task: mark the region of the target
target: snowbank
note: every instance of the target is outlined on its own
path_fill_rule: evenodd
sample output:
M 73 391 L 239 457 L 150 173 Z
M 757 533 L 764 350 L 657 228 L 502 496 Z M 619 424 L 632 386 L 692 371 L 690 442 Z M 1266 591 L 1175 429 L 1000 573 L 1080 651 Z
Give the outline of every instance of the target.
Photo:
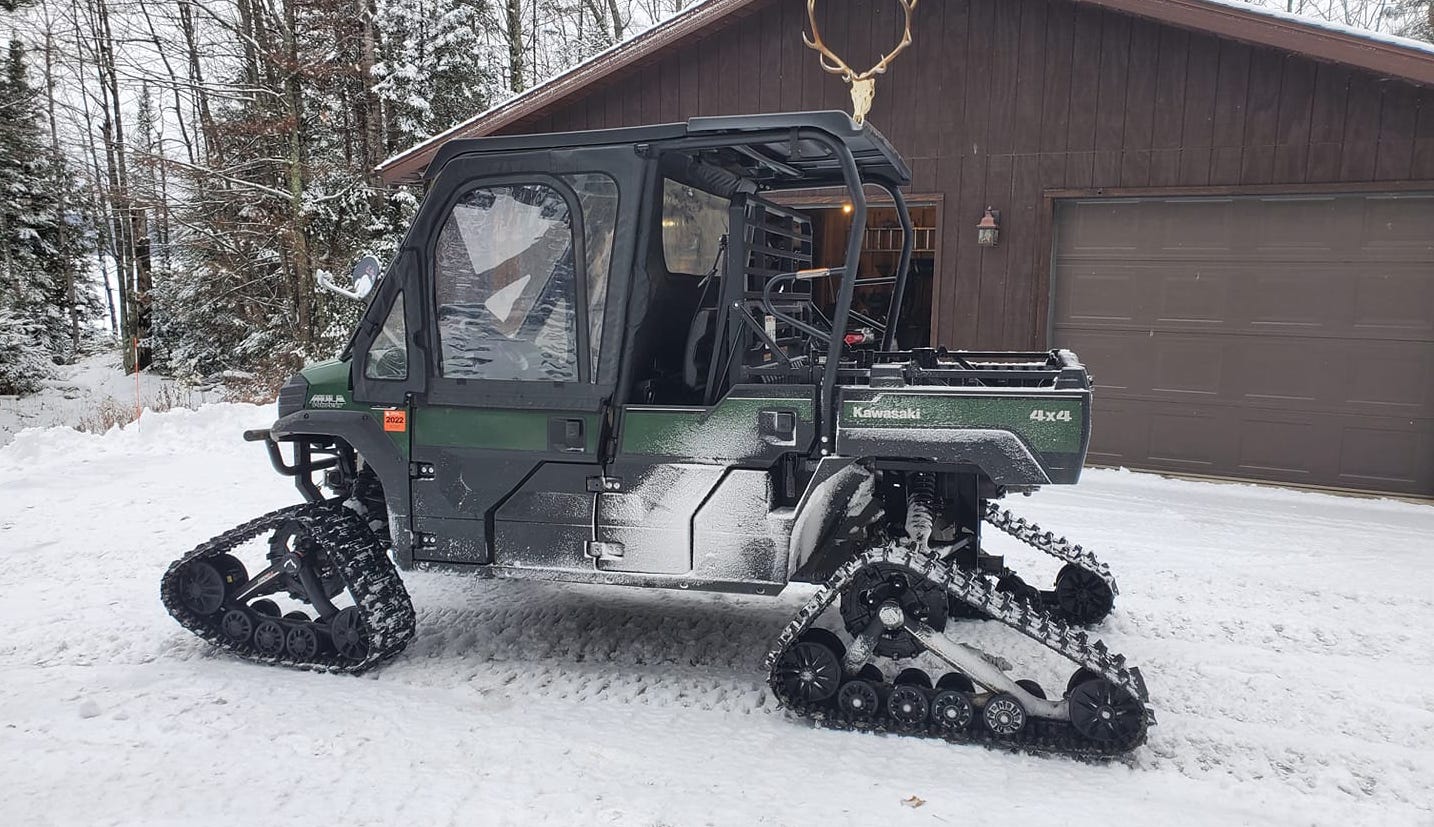
M 270 426 L 275 418 L 274 406 L 230 403 L 210 403 L 197 410 L 179 408 L 162 412 L 145 410 L 141 418 L 123 427 L 113 427 L 103 435 L 84 432 L 69 427 L 28 428 L 16 434 L 10 443 L 0 448 L 0 470 L 8 464 L 17 467 L 32 463 L 59 462 L 70 458 L 107 454 L 123 454 L 146 457 L 164 454 L 186 454 L 214 449 L 215 440 L 239 443 L 243 430 Z

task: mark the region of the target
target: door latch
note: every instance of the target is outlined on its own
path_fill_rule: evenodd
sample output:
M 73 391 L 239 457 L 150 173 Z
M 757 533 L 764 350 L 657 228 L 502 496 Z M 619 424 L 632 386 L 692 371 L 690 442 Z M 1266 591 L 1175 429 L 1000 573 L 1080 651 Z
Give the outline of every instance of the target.
M 574 418 L 551 417 L 548 424 L 549 449 L 556 452 L 573 453 L 581 453 L 586 451 L 586 423 L 584 419 Z
M 780 446 L 796 446 L 796 415 L 793 411 L 761 410 L 758 416 L 759 435 L 766 444 Z

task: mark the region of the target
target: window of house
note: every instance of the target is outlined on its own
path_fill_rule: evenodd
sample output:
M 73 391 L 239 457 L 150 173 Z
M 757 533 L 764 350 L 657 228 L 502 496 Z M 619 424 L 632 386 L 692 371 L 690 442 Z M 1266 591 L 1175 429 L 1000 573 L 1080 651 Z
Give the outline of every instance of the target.
M 729 225 L 728 207 L 729 200 L 668 179 L 664 179 L 662 233 L 664 257 L 667 269 L 673 273 L 705 276 L 713 270 Z
M 468 191 L 456 204 L 440 232 L 435 253 L 435 283 L 440 345 L 440 374 L 447 378 L 472 379 L 573 381 L 579 378 L 575 311 L 576 279 L 572 219 L 567 202 L 556 189 L 542 184 L 487 185 Z
M 370 379 L 385 380 L 401 380 L 407 378 L 407 337 L 403 294 L 399 292 L 380 331 L 369 348 L 365 361 L 365 376 Z

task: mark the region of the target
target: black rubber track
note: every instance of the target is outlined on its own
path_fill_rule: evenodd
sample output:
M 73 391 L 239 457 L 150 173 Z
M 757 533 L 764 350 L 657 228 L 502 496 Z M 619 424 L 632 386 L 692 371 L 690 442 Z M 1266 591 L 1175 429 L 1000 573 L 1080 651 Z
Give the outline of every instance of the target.
M 862 553 L 842 565 L 784 629 L 768 654 L 769 686 L 780 703 L 798 715 L 824 727 L 936 738 L 958 743 L 971 743 L 1020 752 L 1063 755 L 1096 761 L 1123 756 L 1144 742 L 1149 726 L 1155 723 L 1153 712 L 1144 704 L 1149 696 L 1138 668 L 1127 666 L 1124 656 L 1110 652 L 1100 640 L 1092 641 L 1084 631 L 1073 629 L 1059 618 L 1009 594 L 1000 592 L 983 576 L 943 564 L 931 554 L 891 544 Z M 1080 734 L 1070 722 L 1031 717 L 1022 731 L 1011 737 L 997 736 L 981 724 L 979 709 L 970 727 L 956 731 L 930 722 L 925 727 L 903 728 L 882 714 L 864 719 L 844 713 L 833 702 L 809 703 L 787 696 L 772 669 L 781 656 L 850 586 L 861 567 L 894 562 L 941 586 L 949 595 L 1061 655 L 1094 676 L 1104 678 L 1136 698 L 1143 713 L 1136 734 L 1120 743 L 1097 742 Z
M 286 507 L 249 521 L 203 543 L 169 566 L 161 582 L 161 598 L 168 612 L 186 629 L 225 651 L 252 662 L 323 672 L 361 673 L 397 655 L 414 636 L 415 615 L 410 598 L 382 542 L 360 517 L 334 500 Z M 302 524 L 335 565 L 362 618 L 367 637 L 367 651 L 363 659 L 353 660 L 329 653 L 305 660 L 293 658 L 286 651 L 270 656 L 259 651 L 251 642 L 237 644 L 222 632 L 223 611 L 205 617 L 188 609 L 180 598 L 179 585 L 187 565 L 222 555 L 253 539 L 277 529 L 292 520 Z

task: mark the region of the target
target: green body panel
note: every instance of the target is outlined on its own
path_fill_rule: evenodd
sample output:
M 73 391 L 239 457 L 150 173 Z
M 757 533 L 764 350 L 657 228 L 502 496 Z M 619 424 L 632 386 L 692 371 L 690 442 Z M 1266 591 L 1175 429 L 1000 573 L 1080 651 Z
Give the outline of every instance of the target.
M 903 392 L 879 392 L 866 399 L 842 401 L 838 427 L 844 429 L 879 428 L 985 428 L 1011 431 L 1021 437 L 1036 451 L 1054 453 L 1076 453 L 1082 451 L 1087 407 L 1085 395 L 1062 398 L 1056 392 L 1033 397 Z
M 582 414 L 569 411 L 518 409 L 490 409 L 443 406 L 415 407 L 412 416 L 413 439 L 420 445 L 551 453 L 548 430 L 550 418 L 579 419 L 584 421 L 585 455 L 596 456 L 599 420 L 596 414 Z
M 345 398 L 349 398 L 350 370 L 351 361 L 334 359 L 308 365 L 301 370 L 301 375 L 308 381 L 310 396 L 316 393 L 329 394 L 342 394 Z
M 347 360 L 329 360 L 304 367 L 300 373 L 309 384 L 304 408 L 318 410 L 348 410 L 364 412 L 382 425 L 384 410 L 392 410 L 396 406 L 374 406 L 354 401 L 350 385 L 350 372 L 351 362 Z M 387 435 L 406 457 L 409 450 L 409 436 L 407 431 L 386 431 Z
M 624 455 L 728 457 L 739 458 L 761 454 L 767 448 L 758 435 L 758 413 L 763 410 L 782 409 L 794 411 L 799 423 L 811 423 L 813 419 L 813 401 L 809 398 L 775 398 L 727 397 L 710 409 L 647 408 L 631 406 L 625 409 L 619 452 Z

